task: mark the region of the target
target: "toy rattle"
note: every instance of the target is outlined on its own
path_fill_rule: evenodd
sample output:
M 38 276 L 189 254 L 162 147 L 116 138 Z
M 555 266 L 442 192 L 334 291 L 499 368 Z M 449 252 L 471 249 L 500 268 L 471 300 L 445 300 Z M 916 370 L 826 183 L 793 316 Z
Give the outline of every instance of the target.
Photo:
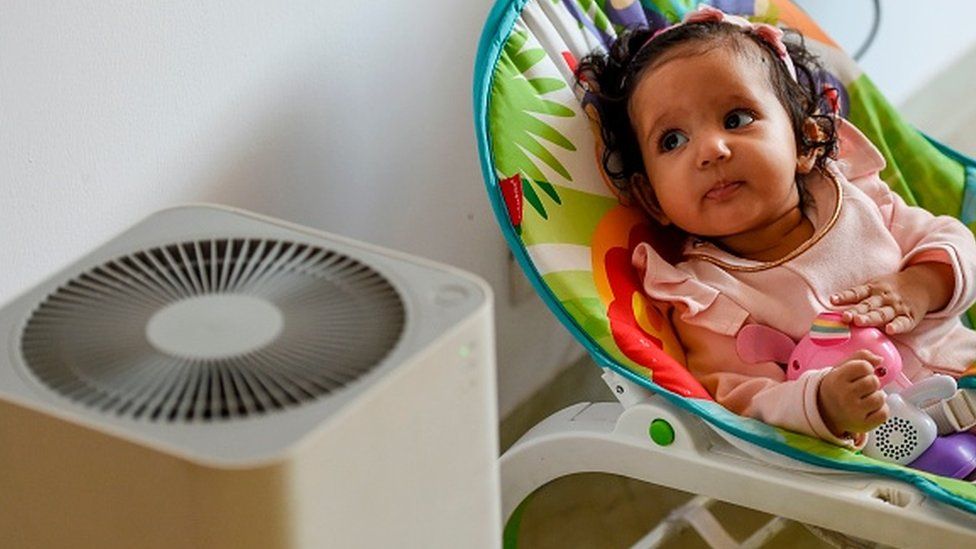
M 870 432 L 863 453 L 871 457 L 954 478 L 965 478 L 976 469 L 976 436 L 966 431 L 939 437 L 935 422 L 922 408 L 952 397 L 957 389 L 955 380 L 949 376 L 937 374 L 913 384 L 902 372 L 902 359 L 893 342 L 878 328 L 854 326 L 844 323 L 840 313 L 826 312 L 816 316 L 808 333 L 797 344 L 785 334 L 768 327 L 755 324 L 744 326 L 737 337 L 737 352 L 744 361 L 752 363 L 767 360 L 772 360 L 786 365 L 786 378 L 793 381 L 807 371 L 832 367 L 842 362 L 857 350 L 866 349 L 882 358 L 875 371 L 886 393 L 890 416 L 886 422 Z

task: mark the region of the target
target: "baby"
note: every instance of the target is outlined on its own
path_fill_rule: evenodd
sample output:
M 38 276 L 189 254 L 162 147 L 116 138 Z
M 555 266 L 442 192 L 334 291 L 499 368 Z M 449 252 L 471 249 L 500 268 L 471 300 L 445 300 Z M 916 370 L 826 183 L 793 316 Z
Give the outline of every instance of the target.
M 736 353 L 736 336 L 743 325 L 758 322 L 800 340 L 819 311 L 838 309 L 849 324 L 880 327 L 903 355 L 904 372 L 913 382 L 937 372 L 958 377 L 976 357 L 976 333 L 964 327 L 958 317 L 976 300 L 976 244 L 970 231 L 958 221 L 906 205 L 877 175 L 886 163 L 878 151 L 856 128 L 833 114 L 829 94 L 817 80 L 818 66 L 801 41 L 784 41 L 780 29 L 725 14 L 708 6 L 690 14 L 684 22 L 655 33 L 643 28 L 623 33 L 608 53 L 584 57 L 577 72 L 580 83 L 598 96 L 604 150 L 603 165 L 623 196 L 636 202 L 660 225 L 684 238 L 680 256 L 669 262 L 648 243 L 638 245 L 632 257 L 651 299 L 669 304 L 670 317 L 686 354 L 688 368 L 720 404 L 739 414 L 850 447 L 863 446 L 866 432 L 886 421 L 889 412 L 874 368 L 881 360 L 866 349 L 830 369 L 805 372 L 798 380 L 787 381 L 783 367 L 773 362 L 747 363 Z

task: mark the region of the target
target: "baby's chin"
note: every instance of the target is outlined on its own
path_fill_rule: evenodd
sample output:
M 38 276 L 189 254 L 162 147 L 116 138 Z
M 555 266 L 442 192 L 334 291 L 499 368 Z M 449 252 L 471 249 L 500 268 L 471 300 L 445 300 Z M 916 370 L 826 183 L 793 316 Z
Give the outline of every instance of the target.
M 704 240 L 717 241 L 742 235 L 747 233 L 755 229 L 751 224 L 743 223 L 741 219 L 725 224 L 714 223 L 709 226 L 691 226 L 683 227 L 675 222 L 677 227 L 692 237 Z

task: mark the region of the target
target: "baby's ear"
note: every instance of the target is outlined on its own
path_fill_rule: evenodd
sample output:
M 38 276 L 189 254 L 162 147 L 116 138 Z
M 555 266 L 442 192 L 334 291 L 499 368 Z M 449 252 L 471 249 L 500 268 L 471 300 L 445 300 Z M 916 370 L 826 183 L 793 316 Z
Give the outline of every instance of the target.
M 806 153 L 799 154 L 797 158 L 796 172 L 805 175 L 811 172 L 816 163 L 819 153 L 819 148 L 812 148 Z
M 664 226 L 670 225 L 670 220 L 661 209 L 651 185 L 644 174 L 636 173 L 630 177 L 630 185 L 634 195 L 643 209 L 647 213 L 660 224 Z
M 809 173 L 815 165 L 817 160 L 824 152 L 823 147 L 815 147 L 811 146 L 805 151 L 798 151 L 796 169 L 797 172 L 804 175 Z M 814 143 L 821 142 L 826 139 L 826 134 L 817 122 L 812 118 L 807 117 L 804 122 L 803 129 L 804 141 L 808 143 Z

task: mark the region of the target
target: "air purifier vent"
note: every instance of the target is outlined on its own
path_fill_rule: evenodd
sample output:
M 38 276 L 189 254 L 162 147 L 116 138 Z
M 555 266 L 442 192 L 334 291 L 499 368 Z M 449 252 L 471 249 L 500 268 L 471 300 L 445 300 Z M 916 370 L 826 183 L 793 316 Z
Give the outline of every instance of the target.
M 148 421 L 191 422 L 240 419 L 280 411 L 320 398 L 354 381 L 382 361 L 396 345 L 404 329 L 405 312 L 401 296 L 385 277 L 366 265 L 343 254 L 313 245 L 270 239 L 238 238 L 185 241 L 142 250 L 112 259 L 73 278 L 48 295 L 31 314 L 22 332 L 21 349 L 28 370 L 44 385 L 75 402 L 111 414 Z

